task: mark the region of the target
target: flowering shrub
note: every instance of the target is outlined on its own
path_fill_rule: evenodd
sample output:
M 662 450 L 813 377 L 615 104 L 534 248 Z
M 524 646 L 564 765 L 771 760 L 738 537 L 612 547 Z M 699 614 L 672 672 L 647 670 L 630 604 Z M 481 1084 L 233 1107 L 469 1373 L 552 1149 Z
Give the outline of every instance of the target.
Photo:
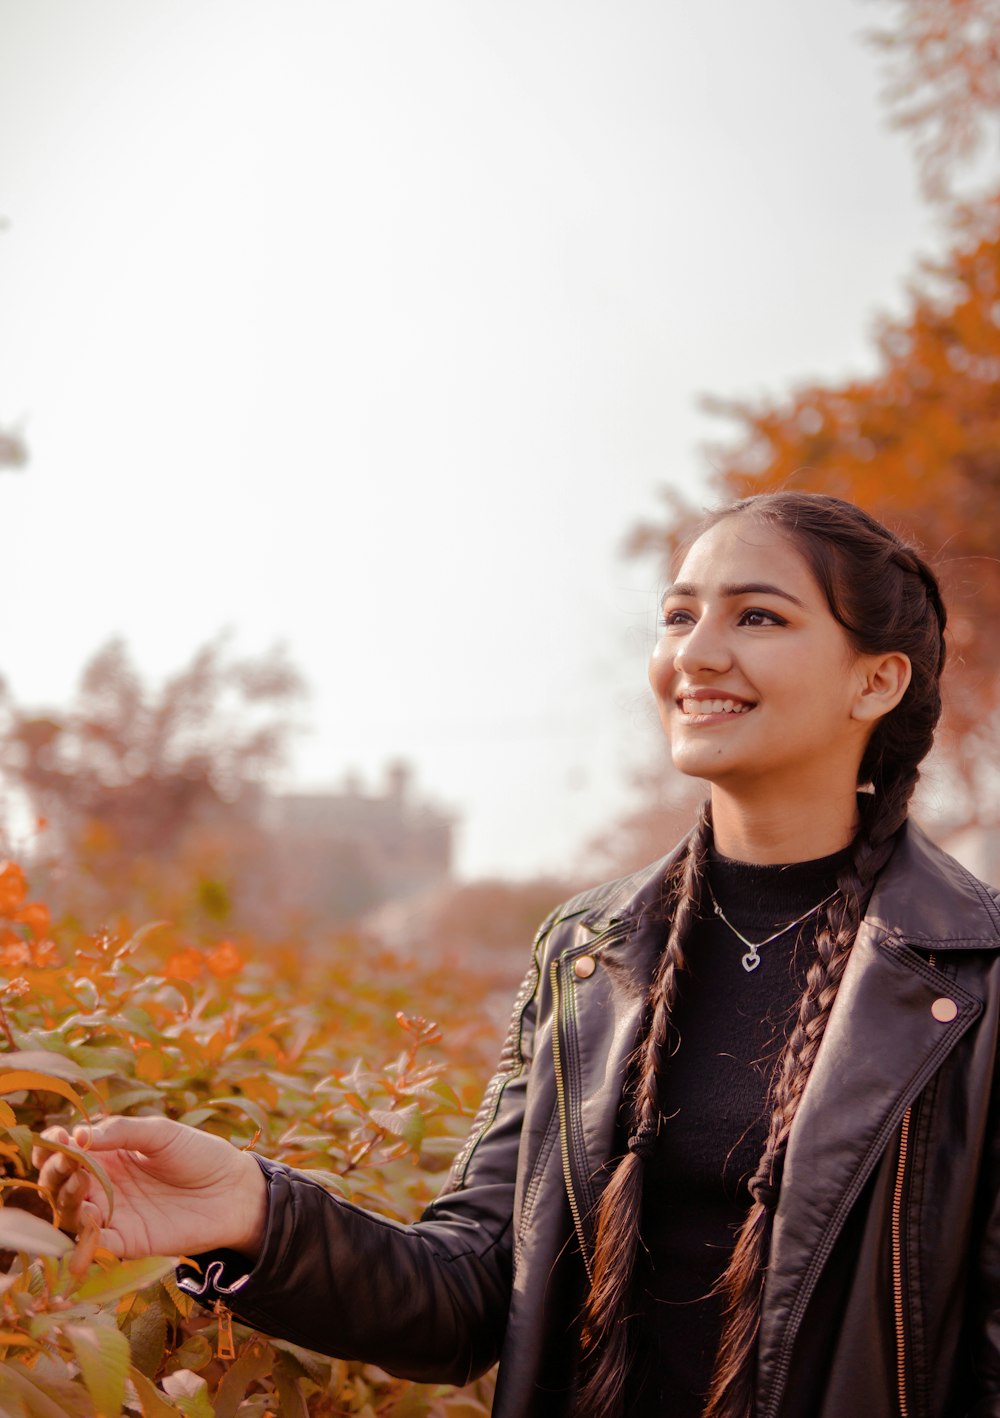
M 489 1413 L 490 1380 L 462 1390 L 403 1382 L 369 1365 L 323 1358 L 204 1311 L 175 1287 L 170 1259 L 119 1260 L 97 1246 L 95 1234 L 64 1235 L 31 1165 L 31 1149 L 43 1128 L 108 1113 L 163 1113 L 307 1170 L 335 1192 L 401 1220 L 412 1220 L 433 1195 L 466 1129 L 496 1047 L 495 1029 L 476 1009 L 484 983 L 448 965 L 403 966 L 374 943 L 346 937 L 330 941 L 320 958 L 295 944 L 264 950 L 249 939 L 182 939 L 170 923 L 85 935 L 52 924 L 44 903 L 29 901 L 25 874 L 13 863 L 0 864 L 0 1265 L 0 1411 L 8 1418 L 167 1418 L 301 1418 L 350 1414 L 371 1418 L 471 1418 Z M 450 1058 L 440 1031 L 417 1012 L 429 1006 L 449 1020 Z M 100 1164 L 83 1153 L 83 1163 L 101 1177 Z

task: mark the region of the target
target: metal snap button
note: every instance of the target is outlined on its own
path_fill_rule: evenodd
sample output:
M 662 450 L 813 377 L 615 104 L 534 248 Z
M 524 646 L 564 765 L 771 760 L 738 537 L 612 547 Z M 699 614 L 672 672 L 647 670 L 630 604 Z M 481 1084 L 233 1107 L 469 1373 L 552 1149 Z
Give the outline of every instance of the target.
M 575 960 L 573 968 L 575 974 L 578 978 L 583 979 L 590 977 L 596 969 L 596 961 L 594 957 L 589 955 L 582 955 Z
M 951 1022 L 956 1018 L 959 1011 L 957 1003 L 953 999 L 946 997 L 940 997 L 934 1001 L 931 1007 L 931 1013 L 935 1020 L 945 1023 Z

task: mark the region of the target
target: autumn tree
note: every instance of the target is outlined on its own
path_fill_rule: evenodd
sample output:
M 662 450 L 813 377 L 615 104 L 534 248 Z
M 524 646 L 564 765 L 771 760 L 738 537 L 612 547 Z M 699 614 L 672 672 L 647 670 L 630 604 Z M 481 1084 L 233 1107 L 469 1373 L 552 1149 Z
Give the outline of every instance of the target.
M 143 908 L 148 909 L 152 881 L 162 881 L 168 865 L 181 876 L 198 860 L 205 906 L 212 914 L 212 879 L 216 914 L 226 915 L 224 875 L 213 877 L 210 867 L 255 840 L 257 797 L 269 774 L 284 761 L 293 724 L 289 715 L 305 687 L 280 648 L 258 658 L 234 658 L 222 636 L 197 652 L 188 665 L 155 690 L 144 684 L 122 640 L 113 640 L 96 653 L 82 672 L 74 702 L 65 710 L 27 710 L 17 705 L 8 687 L 0 686 L 0 769 L 45 824 L 46 857 L 58 875 L 60 862 L 76 866 L 63 874 L 74 880 L 88 875 L 109 896 L 145 882 Z
M 882 96 L 893 125 L 913 135 L 925 195 L 938 202 L 952 199 L 952 177 L 992 143 L 995 154 L 1000 143 L 1000 0 L 884 0 L 884 6 L 895 11 L 894 22 L 874 29 L 868 37 L 884 56 L 886 81 Z

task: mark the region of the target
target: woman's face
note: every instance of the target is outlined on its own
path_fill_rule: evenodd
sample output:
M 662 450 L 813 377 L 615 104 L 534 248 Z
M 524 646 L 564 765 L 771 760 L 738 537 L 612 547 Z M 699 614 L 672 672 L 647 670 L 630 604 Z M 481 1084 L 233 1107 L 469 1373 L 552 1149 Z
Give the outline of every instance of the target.
M 734 514 L 715 524 L 693 544 L 663 602 L 663 628 L 649 666 L 649 677 L 675 765 L 681 771 L 735 791 L 765 787 L 767 792 L 825 790 L 828 785 L 852 790 L 872 723 L 856 716 L 865 680 L 864 657 L 856 654 L 842 626 L 835 620 L 806 560 L 787 535 L 746 515 Z

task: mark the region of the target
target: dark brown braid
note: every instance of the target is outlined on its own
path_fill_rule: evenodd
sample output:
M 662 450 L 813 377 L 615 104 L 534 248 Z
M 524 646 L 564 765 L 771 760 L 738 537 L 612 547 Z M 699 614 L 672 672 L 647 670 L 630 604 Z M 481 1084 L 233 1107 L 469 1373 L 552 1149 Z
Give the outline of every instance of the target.
M 776 1064 L 769 1095 L 771 1114 L 767 1140 L 749 1189 L 753 1199 L 730 1262 L 716 1289 L 726 1298 L 724 1329 L 704 1418 L 753 1418 L 756 1347 L 772 1224 L 791 1127 L 822 1039 L 872 885 L 891 855 L 941 713 L 940 678 L 945 659 L 945 610 L 935 575 L 915 551 L 858 507 L 831 497 L 789 492 L 745 499 L 708 518 L 701 531 L 730 515 L 747 515 L 784 531 L 806 558 L 835 616 L 859 653 L 905 652 L 911 661 L 912 679 L 899 705 L 875 725 L 859 770 L 859 823 L 849 862 L 838 879 L 838 891 L 819 916 L 815 955 L 786 1045 Z M 641 1053 L 632 1108 L 630 1149 L 601 1200 L 592 1287 L 588 1304 L 582 1386 L 576 1418 L 619 1418 L 631 1355 L 628 1317 L 642 1199 L 643 1162 L 659 1129 L 657 1080 L 670 1036 L 670 1014 L 686 938 L 698 911 L 708 844 L 709 820 L 705 809 L 675 879 L 674 912 L 668 943 L 650 994 L 650 1029 Z
M 698 914 L 711 833 L 709 809 L 706 803 L 666 891 L 671 926 L 650 991 L 647 1009 L 648 1027 L 636 1063 L 631 1109 L 631 1127 L 626 1154 L 604 1192 L 598 1209 L 594 1273 L 585 1319 L 582 1360 L 587 1377 L 575 1410 L 576 1418 L 609 1418 L 620 1413 L 624 1385 L 631 1359 L 629 1312 L 632 1280 L 639 1237 L 638 1217 L 641 1208 L 644 1163 L 655 1147 L 661 1116 L 659 1086 L 667 1060 L 678 1044 L 671 1025 L 680 975 L 685 968 L 683 945 Z M 618 1407 L 607 1407 L 607 1395 L 616 1394 Z

